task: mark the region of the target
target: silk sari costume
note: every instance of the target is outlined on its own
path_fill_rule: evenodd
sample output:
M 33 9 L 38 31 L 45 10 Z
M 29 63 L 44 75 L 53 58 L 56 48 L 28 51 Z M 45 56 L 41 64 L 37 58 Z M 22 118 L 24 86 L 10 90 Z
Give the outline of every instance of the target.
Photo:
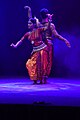
M 43 35 L 43 40 L 48 47 L 48 69 L 47 74 L 48 72 L 47 76 L 48 74 L 47 78 L 48 77 L 51 71 L 52 64 L 53 58 L 53 51 L 54 47 L 53 46 L 53 42 L 52 41 L 54 40 L 54 36 L 55 37 L 59 38 L 60 35 L 58 34 L 55 28 L 55 25 L 52 23 L 50 23 L 49 27 L 46 26 L 48 26 L 48 22 L 43 22 L 45 23 L 40 24 L 40 27 L 47 27 L 47 29 L 44 31 L 42 37 Z
M 50 74 L 52 65 L 53 51 L 53 46 L 52 39 L 53 41 L 52 36 L 52 30 L 51 26 L 52 28 L 51 24 L 50 27 L 48 27 L 49 28 L 44 31 L 42 37 L 43 35 L 43 40 L 48 47 L 48 69 L 47 74 L 48 72 L 47 76 L 48 74 L 47 78 Z M 42 27 L 46 27 L 49 25 L 47 24 L 49 23 L 45 22 L 41 24 Z
M 26 67 L 28 70 L 29 75 L 31 80 L 41 80 L 46 76 L 48 76 L 48 71 L 47 73 L 48 69 L 48 61 L 49 63 L 48 58 L 48 48 L 46 44 L 42 41 L 42 33 L 44 30 L 44 28 L 36 28 L 38 29 L 31 31 L 33 32 L 27 32 L 24 36 L 24 38 L 28 38 L 31 42 L 33 46 L 33 50 L 31 54 L 31 58 L 27 60 L 29 61 L 26 62 Z

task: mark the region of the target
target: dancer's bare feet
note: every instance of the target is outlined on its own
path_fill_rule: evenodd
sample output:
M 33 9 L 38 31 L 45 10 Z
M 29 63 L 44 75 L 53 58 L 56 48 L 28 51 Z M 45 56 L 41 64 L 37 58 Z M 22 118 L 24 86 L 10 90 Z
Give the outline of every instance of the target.
M 43 80 L 44 84 L 47 84 L 47 77 L 45 76 Z
M 47 79 L 44 79 L 44 84 L 47 84 Z
M 44 81 L 40 80 L 40 84 L 43 84 L 43 82 Z
M 37 84 L 37 80 L 34 80 L 33 85 Z

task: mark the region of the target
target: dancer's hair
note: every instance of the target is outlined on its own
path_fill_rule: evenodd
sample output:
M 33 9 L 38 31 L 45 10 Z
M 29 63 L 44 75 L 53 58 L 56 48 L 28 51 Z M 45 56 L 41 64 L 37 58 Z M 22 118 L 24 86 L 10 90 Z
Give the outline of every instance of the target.
M 40 10 L 40 14 L 43 20 L 44 19 L 48 17 L 47 14 L 49 13 L 48 9 L 44 8 Z
M 29 21 L 30 21 L 34 24 L 36 24 L 36 19 L 32 18 L 30 18 Z
M 30 18 L 29 21 L 31 21 L 34 25 L 35 28 L 37 28 L 37 22 L 35 18 Z

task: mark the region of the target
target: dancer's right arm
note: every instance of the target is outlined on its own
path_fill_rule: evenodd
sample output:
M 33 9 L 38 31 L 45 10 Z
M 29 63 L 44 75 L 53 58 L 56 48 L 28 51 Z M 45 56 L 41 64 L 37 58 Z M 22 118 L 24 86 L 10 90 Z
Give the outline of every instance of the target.
M 32 12 L 30 7 L 28 6 L 24 6 L 25 9 L 28 9 L 28 17 L 29 19 L 32 18 Z
M 14 48 L 17 48 L 20 44 L 21 46 L 22 41 L 26 38 L 28 37 L 29 33 L 28 32 L 15 44 L 12 43 L 10 46 Z

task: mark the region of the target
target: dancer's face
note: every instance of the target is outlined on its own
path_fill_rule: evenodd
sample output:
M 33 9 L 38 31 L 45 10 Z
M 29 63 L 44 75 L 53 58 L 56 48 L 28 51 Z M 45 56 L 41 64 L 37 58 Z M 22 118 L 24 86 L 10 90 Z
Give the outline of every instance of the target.
M 34 24 L 30 21 L 28 21 L 28 29 L 30 29 L 30 30 L 34 28 Z

